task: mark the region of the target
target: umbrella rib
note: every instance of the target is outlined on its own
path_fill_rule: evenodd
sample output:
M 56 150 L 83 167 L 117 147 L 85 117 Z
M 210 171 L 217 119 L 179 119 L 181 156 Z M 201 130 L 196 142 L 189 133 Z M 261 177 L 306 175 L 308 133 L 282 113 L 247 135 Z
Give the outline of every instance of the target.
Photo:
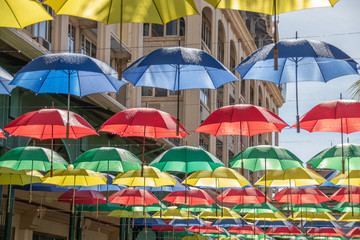
M 156 4 L 154 0 L 152 0 L 153 3 L 157 12 L 158 12 L 159 17 L 163 25 L 165 24 L 165 23 L 160 13 Z
M 281 83 L 282 76 L 285 68 L 285 67 L 287 60 L 288 59 L 285 59 L 284 64 L 284 65 L 281 70 L 280 76 L 281 76 L 278 82 L 279 86 Z
M 113 0 L 111 0 L 109 6 L 110 4 L 109 9 L 107 16 L 107 25 L 109 22 L 110 16 L 112 4 L 113 2 Z M 122 24 L 121 21 L 120 24 Z M 121 41 L 120 44 L 122 44 Z M 122 14 L 122 9 L 121 12 Z M 122 4 L 121 5 L 122 7 Z
M 11 12 L 12 12 L 14 16 L 16 21 L 20 27 L 23 27 L 18 20 L 17 16 L 16 15 L 13 11 L 13 10 L 9 4 L 7 0 L 5 0 L 5 2 L 11 10 Z
M 323 78 L 325 83 L 327 82 L 322 71 L 321 70 L 320 65 L 319 67 L 319 62 L 318 62 L 316 57 L 314 57 L 314 61 L 315 60 L 317 64 L 315 65 L 318 67 L 321 74 Z
M 45 80 L 46 80 L 50 73 L 50 71 L 48 71 L 45 77 L 44 78 L 44 79 L 41 83 L 36 93 L 38 93 L 44 84 Z
M 76 71 L 76 73 L 78 78 L 79 92 L 80 90 L 79 94 L 81 98 L 82 95 L 82 90 L 80 80 L 79 71 Z M 70 86 L 69 87 L 70 89 Z

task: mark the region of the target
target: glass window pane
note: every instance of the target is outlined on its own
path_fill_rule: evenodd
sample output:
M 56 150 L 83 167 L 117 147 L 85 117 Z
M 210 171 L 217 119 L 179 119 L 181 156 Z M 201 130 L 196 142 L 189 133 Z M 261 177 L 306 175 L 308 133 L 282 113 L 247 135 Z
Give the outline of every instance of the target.
M 142 87 L 142 96 L 153 96 L 153 88 L 151 87 Z
M 91 57 L 97 58 L 96 57 L 96 49 L 97 51 L 96 45 L 92 43 L 91 46 Z
M 167 95 L 167 89 L 155 88 L 155 97 L 166 97 Z
M 164 25 L 158 24 L 152 24 L 152 31 L 151 36 L 154 37 L 163 37 L 164 35 Z
M 177 24 L 178 20 L 174 20 L 166 24 L 166 35 L 168 36 L 173 35 L 177 35 Z
M 144 23 L 143 28 L 143 36 L 149 36 L 149 30 L 150 24 L 148 23 Z
M 180 21 L 180 25 L 179 34 L 181 36 L 185 36 L 185 22 L 183 18 L 179 18 L 181 19 L 178 21 Z

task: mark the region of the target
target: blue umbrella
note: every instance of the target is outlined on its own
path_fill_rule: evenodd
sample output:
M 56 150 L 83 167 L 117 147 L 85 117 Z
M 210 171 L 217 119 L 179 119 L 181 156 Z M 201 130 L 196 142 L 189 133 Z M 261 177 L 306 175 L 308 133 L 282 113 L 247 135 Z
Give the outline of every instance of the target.
M 304 221 L 305 223 L 303 225 L 304 228 L 341 228 L 338 223 L 337 223 L 333 221 Z M 300 227 L 300 226 L 301 225 L 297 226 Z
M 214 58 L 209 54 L 199 49 L 180 47 L 171 47 L 169 48 L 160 48 L 140 58 L 123 71 L 122 77 L 137 86 L 156 87 L 174 91 L 178 91 L 177 120 L 179 123 L 179 90 L 190 89 L 215 89 L 226 83 L 238 80 L 225 66 Z
M 261 228 L 278 227 L 289 227 L 294 225 L 289 222 L 290 221 L 282 221 L 284 220 L 278 221 L 267 221 L 259 220 L 255 222 L 255 226 Z
M 242 220 L 240 219 L 218 219 L 213 222 L 212 222 L 211 226 L 218 226 L 228 228 L 226 227 L 237 226 L 242 226 Z M 248 225 L 249 224 L 244 224 L 244 226 Z
M 185 187 L 185 185 L 180 183 L 183 181 L 179 178 L 175 176 L 170 174 L 177 182 L 176 183 L 174 186 L 170 186 L 152 187 L 145 187 L 145 190 L 147 190 L 151 192 L 171 192 L 182 191 L 189 190 L 189 187 Z M 144 187 L 133 187 L 136 189 L 144 189 Z
M 279 84 L 294 82 L 296 83 L 296 97 L 297 123 L 299 123 L 298 104 L 298 82 L 311 81 L 327 82 L 335 78 L 352 74 L 358 74 L 357 69 L 357 63 L 346 54 L 336 47 L 327 43 L 315 40 L 297 39 L 279 41 L 276 45 L 278 49 L 278 55 L 279 69 L 274 71 L 274 43 L 265 46 L 257 50 L 250 55 L 235 68 L 240 74 L 243 79 L 251 79 L 267 81 Z
M 10 74 L 0 67 L 0 95 L 9 95 L 12 90 L 16 87 L 14 86 L 9 85 L 9 84 L 13 77 Z
M 345 187 L 347 186 L 340 185 L 336 185 L 330 181 L 337 175 L 337 174 L 341 172 L 342 171 L 336 170 L 333 171 L 329 173 L 324 177 L 327 181 L 322 183 L 321 185 L 320 183 L 320 187 L 336 187 L 338 188 Z
M 168 225 L 177 226 L 200 226 L 198 225 L 203 226 L 207 225 L 203 219 L 199 218 L 194 218 L 196 219 L 175 219 L 170 221 Z
M 168 225 L 161 219 L 157 219 L 151 218 L 146 219 L 146 221 L 145 222 L 145 218 L 134 218 L 133 221 L 135 226 L 146 226 L 150 227 L 157 226 L 164 226 Z
M 70 188 L 65 187 L 51 184 L 39 183 L 31 183 L 33 184 L 22 185 L 24 186 L 18 185 L 13 185 L 13 188 L 16 189 L 27 191 L 38 191 L 53 192 L 62 191 L 62 192 L 71 190 L 70 189 Z

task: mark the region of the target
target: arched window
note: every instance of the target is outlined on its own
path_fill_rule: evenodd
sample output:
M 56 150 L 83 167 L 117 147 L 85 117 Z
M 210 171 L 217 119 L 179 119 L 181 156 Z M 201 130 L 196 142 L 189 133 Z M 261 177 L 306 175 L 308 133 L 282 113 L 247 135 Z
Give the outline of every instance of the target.
M 167 23 L 166 25 L 156 24 L 144 23 L 143 28 L 143 36 L 146 37 L 156 37 L 177 36 L 185 36 L 185 20 L 182 18 L 180 18 Z
M 218 26 L 218 35 L 217 52 L 217 56 L 218 60 L 224 64 L 224 60 L 225 46 L 224 47 L 225 39 L 225 32 L 224 27 L 221 21 L 219 19 Z
M 229 68 L 232 73 L 235 74 L 236 60 L 236 49 L 235 44 L 233 40 L 231 40 L 230 43 L 230 59 Z

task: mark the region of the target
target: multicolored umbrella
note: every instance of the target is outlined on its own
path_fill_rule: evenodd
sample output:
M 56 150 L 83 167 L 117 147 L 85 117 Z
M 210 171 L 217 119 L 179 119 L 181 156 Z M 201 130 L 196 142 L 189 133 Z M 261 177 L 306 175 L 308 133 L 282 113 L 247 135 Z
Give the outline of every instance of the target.
M 35 1 L 19 0 L 11 1 L 1 0 L 0 4 L 1 6 L 1 11 L 2 19 L 0 23 L 0 27 L 21 28 L 31 25 L 35 23 L 54 19 L 51 16 L 41 4 L 41 3 Z
M 215 220 L 211 223 L 211 226 L 217 226 L 221 227 L 226 228 L 233 226 L 238 226 L 242 225 L 242 220 L 240 219 L 219 219 L 219 218 Z
M 100 192 L 89 190 L 79 191 L 74 189 L 70 189 L 72 190 L 65 192 L 62 194 L 57 198 L 58 202 L 63 202 L 73 204 L 82 204 L 91 205 L 106 204 L 107 202 L 106 197 L 102 194 Z M 73 192 L 75 191 L 76 193 Z
M 168 207 L 164 205 L 164 204 L 159 201 L 161 203 L 157 204 L 158 203 L 154 204 L 148 205 L 144 207 L 144 206 L 145 205 L 133 205 L 123 206 L 123 208 L 121 209 L 128 211 L 143 211 L 143 210 L 145 207 L 145 212 L 152 212 L 163 211 L 168 209 Z
M 182 181 L 183 180 L 179 178 L 174 175 L 170 174 L 170 176 L 176 180 L 176 184 L 172 186 L 168 186 L 152 187 L 145 187 L 145 190 L 147 190 L 153 192 L 169 192 L 184 191 L 188 189 L 189 189 L 189 187 L 181 183 Z M 133 187 L 136 189 L 144 189 L 143 187 Z
M 166 201 L 172 204 L 186 204 L 190 206 L 201 205 L 210 205 L 215 203 L 215 202 L 209 194 L 203 190 L 195 188 L 190 188 L 190 190 L 188 191 L 180 191 L 169 193 L 166 197 L 162 199 L 162 201 Z
M 200 218 L 196 218 L 194 219 L 176 219 L 172 220 L 168 223 L 169 225 L 178 226 L 200 226 L 198 225 L 203 226 L 208 224 L 203 220 Z M 181 209 L 180 211 L 182 211 Z
M 225 232 L 224 229 L 218 226 L 190 226 L 188 229 L 188 231 L 191 231 L 197 233 L 221 233 Z
M 73 161 L 74 169 L 86 169 L 98 172 L 124 172 L 137 169 L 141 169 L 141 161 L 132 153 L 124 149 L 112 147 L 103 147 L 99 148 L 96 148 L 86 151 Z
M 109 198 L 109 202 L 114 203 L 125 205 L 138 205 L 147 206 L 152 204 L 159 203 L 159 201 L 154 194 L 148 191 L 141 189 L 135 189 L 129 188 L 113 193 Z
M 217 200 L 227 203 L 244 204 L 249 203 L 256 204 L 260 204 L 264 202 L 265 202 L 265 196 L 262 192 L 255 188 L 247 188 L 243 189 L 228 189 L 224 191 L 220 194 L 218 195 Z M 269 202 L 271 201 L 268 197 L 267 199 Z

